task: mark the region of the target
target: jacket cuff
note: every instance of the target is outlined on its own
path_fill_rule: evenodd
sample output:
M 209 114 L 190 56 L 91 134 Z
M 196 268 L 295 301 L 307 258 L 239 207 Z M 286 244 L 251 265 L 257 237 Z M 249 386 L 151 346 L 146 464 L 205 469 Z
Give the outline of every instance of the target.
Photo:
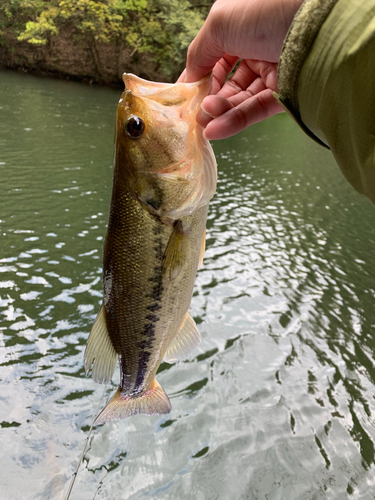
M 302 67 L 305 60 L 321 27 L 338 0 L 305 0 L 295 16 L 284 42 L 278 68 L 278 82 L 279 94 L 274 93 L 275 98 L 288 114 L 294 118 L 307 135 L 323 146 L 328 147 L 325 143 L 309 130 L 303 122 L 301 118 L 300 110 L 298 100 L 298 83 Z

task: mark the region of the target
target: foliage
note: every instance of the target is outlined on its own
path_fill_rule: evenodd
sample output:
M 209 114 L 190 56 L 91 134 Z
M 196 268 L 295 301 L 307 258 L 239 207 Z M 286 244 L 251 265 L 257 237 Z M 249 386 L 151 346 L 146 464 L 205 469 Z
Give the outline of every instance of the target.
M 53 0 L 45 3 L 45 8 L 37 17 L 35 21 L 31 21 L 26 24 L 26 28 L 18 37 L 19 40 L 24 40 L 37 45 L 45 44 L 49 35 L 57 34 L 60 26 L 67 22 L 71 21 L 79 33 L 84 36 L 92 36 L 95 40 L 103 42 L 111 42 L 120 34 L 124 20 L 128 19 L 128 12 L 137 11 L 141 12 L 146 6 L 146 0 L 108 0 L 104 1 L 90 0 Z
M 204 19 L 199 11 L 192 9 L 188 0 L 155 0 L 148 3 L 150 7 L 144 22 L 141 26 L 141 33 L 142 41 L 139 48 L 139 52 L 147 52 L 153 54 L 153 59 L 159 63 L 164 74 L 169 75 L 172 70 L 169 64 L 178 65 L 185 60 L 186 51 L 191 41 L 197 33 L 203 23 Z
M 5 30 L 13 30 L 19 41 L 25 41 L 34 45 L 44 45 L 52 38 L 58 34 L 61 27 L 68 23 L 72 24 L 80 40 L 93 44 L 98 43 L 118 43 L 129 48 L 132 56 L 137 53 L 149 53 L 153 61 L 158 63 L 160 71 L 168 77 L 175 72 L 177 67 L 184 61 L 187 47 L 201 26 L 208 12 L 211 3 L 197 5 L 196 0 L 0 0 L 0 39 Z
M 34 16 L 38 15 L 43 9 L 44 4 L 44 0 L 40 1 L 34 1 L 32 7 L 29 2 L 22 0 L 0 0 L 0 38 L 6 30 L 14 31 L 23 29 L 27 20 Z M 40 5 L 41 2 L 43 6 Z

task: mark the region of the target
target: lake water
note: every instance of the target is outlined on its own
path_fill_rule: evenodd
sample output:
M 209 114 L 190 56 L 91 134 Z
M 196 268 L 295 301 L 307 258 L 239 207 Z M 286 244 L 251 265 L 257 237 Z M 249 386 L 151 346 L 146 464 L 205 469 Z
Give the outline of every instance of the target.
M 160 367 L 158 380 L 172 400 L 173 411 L 167 416 L 140 416 L 95 427 L 70 499 L 80 500 L 97 499 L 241 499 L 258 500 L 375 499 L 375 431 L 375 208 L 349 186 L 328 152 L 306 137 L 287 115 L 278 115 L 228 140 L 213 143 L 219 167 L 218 190 L 210 205 L 207 233 L 207 249 L 202 270 L 198 271 L 191 308 L 203 340 L 187 361 Z M 96 412 L 118 385 L 119 371 L 105 390 L 83 374 L 83 353 L 89 332 L 102 300 L 101 257 L 110 200 L 115 111 L 120 91 L 2 71 L 0 75 L 0 372 L 1 498 L 10 500 L 63 498 Z

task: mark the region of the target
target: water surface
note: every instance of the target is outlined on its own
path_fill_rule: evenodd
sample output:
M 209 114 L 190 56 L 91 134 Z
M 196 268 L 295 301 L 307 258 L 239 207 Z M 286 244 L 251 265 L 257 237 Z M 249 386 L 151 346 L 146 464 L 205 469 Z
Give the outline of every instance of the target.
M 218 191 L 210 206 L 205 262 L 197 277 L 191 311 L 202 334 L 202 343 L 184 363 L 161 365 L 158 379 L 170 397 L 173 408 L 169 416 L 139 416 L 95 428 L 72 494 L 71 499 L 246 499 L 253 500 L 374 499 L 375 349 L 374 275 L 375 208 L 348 185 L 329 154 L 305 136 L 287 115 L 279 115 L 251 128 L 234 138 L 214 143 L 219 169 Z M 96 410 L 117 387 L 119 371 L 105 390 L 84 375 L 83 353 L 90 328 L 102 301 L 101 258 L 111 190 L 114 120 L 119 91 L 7 72 L 0 72 L 0 343 L 1 497 L 9 499 L 59 499 L 70 480 Z

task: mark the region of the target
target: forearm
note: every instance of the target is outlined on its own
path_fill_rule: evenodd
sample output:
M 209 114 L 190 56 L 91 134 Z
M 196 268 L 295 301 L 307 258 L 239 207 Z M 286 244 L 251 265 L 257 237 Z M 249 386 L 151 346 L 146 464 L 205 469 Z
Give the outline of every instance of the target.
M 360 192 L 366 195 L 375 203 L 375 28 L 375 0 L 306 0 L 296 16 L 285 40 L 279 64 L 278 86 L 279 90 L 278 100 L 299 123 L 310 136 L 331 148 L 336 160 L 347 179 Z

